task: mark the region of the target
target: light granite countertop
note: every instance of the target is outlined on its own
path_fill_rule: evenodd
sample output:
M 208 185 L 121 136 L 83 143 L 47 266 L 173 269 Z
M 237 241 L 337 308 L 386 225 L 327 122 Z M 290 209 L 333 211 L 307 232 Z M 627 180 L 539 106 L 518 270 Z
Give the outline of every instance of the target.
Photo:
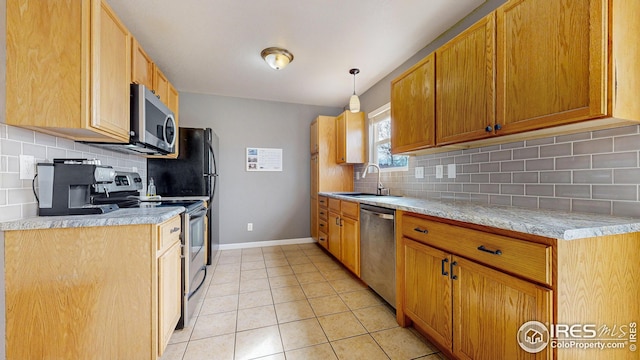
M 85 215 L 53 216 L 40 216 L 0 223 L 0 231 L 45 229 L 58 228 L 89 227 L 104 226 L 132 225 L 149 224 L 159 224 L 171 218 L 184 212 L 185 208 L 181 206 L 173 207 L 159 207 L 119 209 L 105 214 Z
M 604 215 L 566 212 L 480 204 L 462 201 L 432 200 L 407 197 L 384 196 L 380 197 L 373 195 L 365 197 L 357 197 L 341 195 L 347 193 L 339 193 L 321 192 L 320 195 L 340 199 L 427 215 L 474 224 L 481 225 L 528 234 L 563 240 L 571 240 L 592 237 L 636 232 L 640 232 L 640 218 L 617 217 Z

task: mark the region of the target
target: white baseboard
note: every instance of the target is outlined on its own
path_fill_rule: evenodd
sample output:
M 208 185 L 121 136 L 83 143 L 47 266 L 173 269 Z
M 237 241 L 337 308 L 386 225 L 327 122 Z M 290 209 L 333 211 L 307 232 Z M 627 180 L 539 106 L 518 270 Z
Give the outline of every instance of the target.
M 287 239 L 279 240 L 274 240 L 253 242 L 230 244 L 220 244 L 219 250 L 228 250 L 250 248 L 262 247 L 273 246 L 290 245 L 299 244 L 312 243 L 316 242 L 310 237 L 306 238 Z

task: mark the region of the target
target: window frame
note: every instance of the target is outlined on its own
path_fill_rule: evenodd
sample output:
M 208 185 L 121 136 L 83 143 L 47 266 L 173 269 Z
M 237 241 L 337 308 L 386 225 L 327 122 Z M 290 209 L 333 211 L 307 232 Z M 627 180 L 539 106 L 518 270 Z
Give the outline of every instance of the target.
M 390 115 L 391 106 L 390 102 L 368 113 L 369 133 L 369 144 L 368 148 L 369 152 L 369 162 L 379 165 L 377 147 L 378 145 L 391 142 L 391 138 L 379 140 L 377 136 L 378 133 L 376 128 L 377 124 L 388 119 L 390 121 L 391 113 Z M 407 165 L 394 167 L 380 167 L 380 172 L 405 172 L 409 170 L 409 162 L 407 158 Z M 408 156 L 406 155 L 393 155 L 396 156 Z

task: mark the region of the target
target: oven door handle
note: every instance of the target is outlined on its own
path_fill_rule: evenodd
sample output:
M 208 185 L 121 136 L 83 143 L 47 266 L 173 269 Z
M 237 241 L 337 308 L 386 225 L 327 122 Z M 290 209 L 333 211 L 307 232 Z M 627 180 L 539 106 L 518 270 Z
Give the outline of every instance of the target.
M 196 211 L 192 213 L 189 213 L 189 216 L 191 220 L 196 219 L 202 217 L 204 217 L 207 212 L 207 208 L 203 208 L 201 209 Z
M 204 270 L 204 275 L 202 280 L 198 286 L 193 291 L 188 294 L 188 299 L 189 299 L 200 290 L 206 279 L 207 275 L 207 267 L 203 265 L 200 269 L 200 270 Z

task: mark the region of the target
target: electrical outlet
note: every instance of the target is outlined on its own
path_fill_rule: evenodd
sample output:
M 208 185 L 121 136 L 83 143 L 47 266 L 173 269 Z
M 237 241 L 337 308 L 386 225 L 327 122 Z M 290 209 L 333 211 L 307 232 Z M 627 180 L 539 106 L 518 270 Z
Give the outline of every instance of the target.
M 436 178 L 439 179 L 443 178 L 443 165 L 436 165 Z
M 360 172 L 357 171 L 356 174 L 356 180 L 360 180 Z
M 456 177 L 456 165 L 454 164 L 448 164 L 447 177 L 450 178 L 455 179 Z
M 420 179 L 424 178 L 424 167 L 416 167 L 415 170 L 415 177 L 416 179 Z
M 251 232 L 252 230 L 253 232 L 253 223 L 247 223 L 247 231 Z
M 34 179 L 35 175 L 35 160 L 34 156 L 28 155 L 19 155 L 20 175 L 20 180 L 29 180 Z

